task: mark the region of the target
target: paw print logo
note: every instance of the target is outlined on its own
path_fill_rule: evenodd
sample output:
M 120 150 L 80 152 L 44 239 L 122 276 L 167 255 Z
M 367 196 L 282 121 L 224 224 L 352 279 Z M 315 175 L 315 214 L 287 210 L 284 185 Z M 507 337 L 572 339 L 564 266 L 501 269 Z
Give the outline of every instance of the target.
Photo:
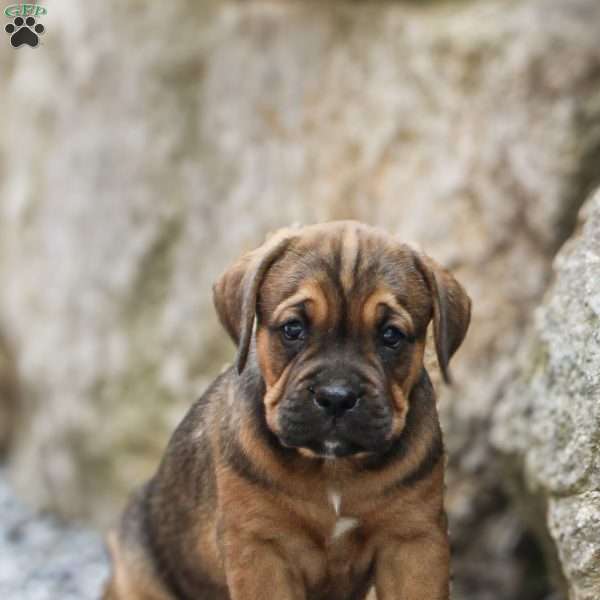
M 6 33 L 11 35 L 10 40 L 12 46 L 16 48 L 23 45 L 28 45 L 35 48 L 39 43 L 39 35 L 43 34 L 46 28 L 41 24 L 36 24 L 34 17 L 30 16 L 24 19 L 18 15 L 11 23 L 7 24 L 5 28 Z

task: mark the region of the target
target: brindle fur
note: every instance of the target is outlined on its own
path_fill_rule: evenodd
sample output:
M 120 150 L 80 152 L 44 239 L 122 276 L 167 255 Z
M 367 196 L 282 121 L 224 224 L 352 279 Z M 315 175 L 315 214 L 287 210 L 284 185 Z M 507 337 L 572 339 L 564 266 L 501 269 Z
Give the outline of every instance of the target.
M 432 261 L 380 231 L 354 222 L 338 222 L 278 232 L 258 249 L 241 258 L 215 285 L 215 304 L 222 323 L 238 347 L 237 363 L 221 375 L 195 404 L 174 433 L 156 476 L 131 499 L 118 531 L 109 537 L 114 572 L 105 593 L 105 600 L 362 600 L 373 585 L 379 600 L 447 600 L 449 596 L 449 549 L 443 501 L 444 453 L 434 393 L 422 362 L 427 326 L 433 320 L 437 354 L 443 375 L 448 378 L 448 361 L 465 337 L 470 317 L 470 300 L 455 279 Z M 321 435 L 340 435 L 339 456 L 325 456 L 320 441 L 307 438 L 326 430 L 307 389 L 308 383 L 341 376 L 358 378 L 366 390 L 361 404 L 340 418 L 339 430 Z M 382 356 L 375 341 L 381 319 L 394 321 L 407 338 L 394 356 Z M 308 340 L 293 351 L 282 342 L 280 321 L 298 313 L 310 323 Z M 355 527 L 334 537 L 338 518 L 354 519 Z

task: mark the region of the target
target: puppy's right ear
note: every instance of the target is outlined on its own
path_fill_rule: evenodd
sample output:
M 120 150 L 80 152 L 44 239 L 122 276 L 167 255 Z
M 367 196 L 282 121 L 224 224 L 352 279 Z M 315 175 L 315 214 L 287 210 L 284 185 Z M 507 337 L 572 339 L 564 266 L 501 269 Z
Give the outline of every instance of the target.
M 213 298 L 215 307 L 222 324 L 238 348 L 236 363 L 238 372 L 242 372 L 246 363 L 251 343 L 259 291 L 265 276 L 271 266 L 284 254 L 292 239 L 292 232 L 288 229 L 283 229 L 275 233 L 259 248 L 244 255 L 225 272 L 213 286 Z

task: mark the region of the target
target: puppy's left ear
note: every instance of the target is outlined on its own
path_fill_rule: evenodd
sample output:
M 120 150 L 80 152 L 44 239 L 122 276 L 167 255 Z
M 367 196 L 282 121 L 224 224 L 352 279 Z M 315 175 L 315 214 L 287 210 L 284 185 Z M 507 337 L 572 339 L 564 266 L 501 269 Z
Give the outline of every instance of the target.
M 236 362 L 238 373 L 242 372 L 246 363 L 251 343 L 259 291 L 265 275 L 276 260 L 282 256 L 293 238 L 289 229 L 282 229 L 271 236 L 262 246 L 244 255 L 225 272 L 213 286 L 213 299 L 220 321 L 237 346 L 238 350 Z
M 416 254 L 416 260 L 417 266 L 423 277 L 428 287 L 432 297 L 433 305 L 432 317 L 437 358 L 443 378 L 446 383 L 452 383 L 448 365 L 451 358 L 462 343 L 465 337 L 469 326 L 471 315 L 471 301 L 462 285 L 446 270 L 430 258 L 421 254 Z

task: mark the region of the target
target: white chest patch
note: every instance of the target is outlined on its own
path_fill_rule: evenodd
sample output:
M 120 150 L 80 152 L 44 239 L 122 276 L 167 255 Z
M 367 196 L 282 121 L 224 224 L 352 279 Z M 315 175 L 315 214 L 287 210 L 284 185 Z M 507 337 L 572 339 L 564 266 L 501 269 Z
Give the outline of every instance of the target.
M 340 494 L 334 490 L 329 490 L 328 494 L 329 500 L 331 504 L 335 511 L 336 515 L 340 515 L 341 498 Z
M 328 494 L 329 500 L 334 510 L 337 517 L 332 535 L 332 539 L 336 539 L 358 526 L 359 523 L 358 519 L 350 517 L 344 517 L 340 516 L 341 502 L 341 495 L 334 490 L 330 490 Z
M 341 517 L 337 519 L 332 536 L 333 539 L 336 539 L 358 526 L 359 522 L 356 518 L 345 517 Z

